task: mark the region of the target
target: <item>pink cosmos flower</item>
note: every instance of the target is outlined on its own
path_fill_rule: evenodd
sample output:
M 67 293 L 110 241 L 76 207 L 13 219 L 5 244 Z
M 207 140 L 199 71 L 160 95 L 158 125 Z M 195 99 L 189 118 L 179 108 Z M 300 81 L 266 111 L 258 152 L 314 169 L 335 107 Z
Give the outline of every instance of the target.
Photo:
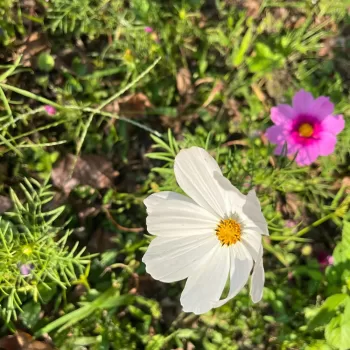
M 53 106 L 47 105 L 45 105 L 44 108 L 47 113 L 47 114 L 51 116 L 56 114 L 56 110 Z
M 322 96 L 314 99 L 311 93 L 301 90 L 293 97 L 292 106 L 285 104 L 281 104 L 271 109 L 271 119 L 275 125 L 267 129 L 267 137 L 271 143 L 276 144 L 275 154 L 281 154 L 286 143 L 287 155 L 298 153 L 295 160 L 298 165 L 308 165 L 315 161 L 318 156 L 326 156 L 331 154 L 334 150 L 336 142 L 336 135 L 343 130 L 345 123 L 342 115 L 333 115 L 334 106 L 328 97 Z

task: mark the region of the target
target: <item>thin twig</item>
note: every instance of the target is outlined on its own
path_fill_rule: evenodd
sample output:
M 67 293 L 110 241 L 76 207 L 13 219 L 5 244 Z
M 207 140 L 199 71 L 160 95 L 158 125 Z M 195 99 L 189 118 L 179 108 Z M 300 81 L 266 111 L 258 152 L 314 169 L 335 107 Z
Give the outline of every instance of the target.
M 125 232 L 129 232 L 138 233 L 144 231 L 144 229 L 143 227 L 133 228 L 129 228 L 122 226 L 116 222 L 116 221 L 112 216 L 109 210 L 105 207 L 103 209 L 105 212 L 108 218 L 111 222 L 117 229 Z

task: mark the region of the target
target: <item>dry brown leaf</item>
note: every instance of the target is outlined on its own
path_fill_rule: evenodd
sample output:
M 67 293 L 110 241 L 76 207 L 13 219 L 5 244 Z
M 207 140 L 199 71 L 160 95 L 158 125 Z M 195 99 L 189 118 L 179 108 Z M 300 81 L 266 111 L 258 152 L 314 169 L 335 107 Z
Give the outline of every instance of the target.
M 31 59 L 35 56 L 44 51 L 49 49 L 50 45 L 46 37 L 43 33 L 36 32 L 32 32 L 29 36 L 21 46 L 17 49 L 16 54 L 17 55 L 23 55 L 22 58 L 22 64 L 25 66 L 31 66 Z
M 231 140 L 233 141 L 229 141 L 223 144 L 223 146 L 228 147 L 234 145 L 246 146 L 248 145 L 248 141 L 246 140 Z
M 260 1 L 256 1 L 250 0 L 245 2 L 245 6 L 247 9 L 247 15 L 248 17 L 252 17 L 254 18 L 258 17 L 261 4 L 260 5 Z
M 264 93 L 260 87 L 260 86 L 254 83 L 251 86 L 253 91 L 257 97 L 261 102 L 264 107 L 265 111 L 269 111 L 269 109 L 266 104 L 265 101 L 266 101 L 266 97 Z
M 150 101 L 146 95 L 142 93 L 138 93 L 130 95 L 129 95 L 119 99 L 118 101 L 120 110 L 120 114 L 124 115 L 125 116 L 143 116 L 147 108 L 151 108 L 152 106 L 151 102 Z
M 19 331 L 12 335 L 6 336 L 0 339 L 0 349 L 7 350 L 54 350 L 55 348 L 51 345 L 45 342 L 36 340 L 29 334 L 21 331 Z
M 215 79 L 211 77 L 210 77 L 205 77 L 207 78 L 202 78 L 195 81 L 194 85 L 197 86 L 202 85 L 200 84 L 211 83 L 215 81 Z
M 322 45 L 319 50 L 318 53 L 319 56 L 324 57 L 324 56 L 333 57 L 333 52 L 332 52 L 336 44 L 335 39 L 333 38 L 327 38 L 323 41 Z
M 258 99 L 262 102 L 265 102 L 266 98 L 265 94 L 264 93 L 261 89 L 258 84 L 253 83 L 251 86 Z
M 302 27 L 306 21 L 306 17 L 301 17 L 295 22 L 294 27 L 296 29 Z
M 52 181 L 55 186 L 62 189 L 67 195 L 75 187 L 78 185 L 87 185 L 97 189 L 101 189 L 111 187 L 113 184 L 113 178 L 118 175 L 118 172 L 114 171 L 112 163 L 104 157 L 99 155 L 84 155 L 77 160 L 75 166 L 72 176 L 70 177 L 75 161 L 75 157 L 76 156 L 69 154 L 59 162 L 52 172 Z
M 108 105 L 105 108 L 106 111 L 119 114 L 123 116 L 131 117 L 135 116 L 139 117 L 144 115 L 147 109 L 153 107 L 150 101 L 146 95 L 142 93 L 137 93 L 135 94 L 128 95 L 113 101 Z
M 216 95 L 218 93 L 222 91 L 224 87 L 224 83 L 223 82 L 219 80 L 214 86 L 206 100 L 203 104 L 202 107 L 206 107 L 212 102 Z
M 227 5 L 236 7 L 239 9 L 246 9 L 247 11 L 247 16 L 255 18 L 259 15 L 259 11 L 261 4 L 261 0 L 226 0 Z
M 186 350 L 195 350 L 195 345 L 193 343 L 189 342 L 187 342 L 187 346 Z
M 104 107 L 103 110 L 110 113 L 114 113 L 119 114 L 120 109 L 119 104 L 117 99 L 114 100 Z
M 177 84 L 177 88 L 179 92 L 180 95 L 184 95 L 189 94 L 193 92 L 192 82 L 191 81 L 191 75 L 190 71 L 186 68 L 181 68 L 177 74 L 176 79 Z
M 349 194 L 350 194 L 350 177 L 348 176 L 347 176 L 343 178 L 342 181 L 342 186 L 345 186 L 346 189 L 345 190 L 346 193 Z

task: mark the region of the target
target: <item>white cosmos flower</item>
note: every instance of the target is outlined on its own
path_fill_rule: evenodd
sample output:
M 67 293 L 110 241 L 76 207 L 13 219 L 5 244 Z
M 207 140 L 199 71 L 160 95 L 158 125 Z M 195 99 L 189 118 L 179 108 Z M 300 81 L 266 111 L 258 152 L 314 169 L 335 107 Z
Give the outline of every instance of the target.
M 180 301 L 185 312 L 204 313 L 211 309 L 222 305 L 235 296 L 245 285 L 253 268 L 250 292 L 253 302 L 258 302 L 262 297 L 264 282 L 262 235 L 268 235 L 268 228 L 262 213 L 259 201 L 253 189 L 246 197 L 224 177 L 216 161 L 202 148 L 193 147 L 179 152 L 175 159 L 174 171 L 178 184 L 189 197 L 173 192 L 161 192 L 150 195 L 144 202 L 147 208 L 147 228 L 149 233 L 157 236 L 151 243 L 143 258 L 148 273 L 155 279 L 165 282 L 173 282 L 187 279 Z M 230 289 L 226 298 L 220 299 L 228 278 L 230 282 Z

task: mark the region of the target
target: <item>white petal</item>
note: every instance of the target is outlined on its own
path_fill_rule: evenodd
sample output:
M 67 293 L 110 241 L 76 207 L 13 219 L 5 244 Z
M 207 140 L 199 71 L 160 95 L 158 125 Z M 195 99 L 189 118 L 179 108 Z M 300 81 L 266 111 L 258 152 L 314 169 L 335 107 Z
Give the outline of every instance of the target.
M 148 214 L 156 207 L 160 205 L 165 205 L 166 201 L 166 200 L 183 201 L 195 204 L 193 200 L 188 197 L 175 192 L 168 191 L 165 191 L 161 192 L 153 193 L 144 200 L 144 203 L 147 209 Z
M 147 198 L 144 202 L 147 208 L 148 216 L 146 220 L 147 228 L 149 233 L 160 236 L 175 237 L 195 235 L 206 234 L 210 233 L 214 234 L 215 229 L 220 219 L 218 217 L 197 205 L 193 200 L 185 196 L 172 192 L 161 192 L 153 194 Z
M 250 255 L 247 251 L 242 243 L 238 242 L 237 243 L 229 247 L 230 251 L 230 260 L 231 258 L 230 267 L 230 289 L 227 297 L 223 299 L 216 302 L 214 307 L 219 307 L 223 305 L 238 294 L 240 290 L 244 287 L 247 282 L 253 265 L 253 261 Z
M 210 254 L 210 253 L 217 244 L 218 240 L 211 232 L 210 234 L 198 236 L 180 237 L 156 237 L 151 243 L 142 259 L 146 266 L 146 271 L 155 279 L 165 282 L 175 282 L 186 278 L 199 269 L 204 258 Z
M 260 233 L 254 230 L 244 229 L 243 230 L 241 238 L 243 244 L 248 251 L 252 257 L 254 261 L 256 261 L 260 259 L 260 252 L 262 249 L 262 238 Z
M 222 189 L 225 200 L 226 206 L 226 213 L 227 217 L 230 217 L 238 211 L 241 211 L 243 207 L 246 203 L 246 196 L 241 193 L 236 187 L 232 185 L 230 181 L 222 175 L 220 175 L 216 173 L 214 177 L 217 181 L 219 185 Z
M 263 268 L 262 250 L 263 252 L 262 246 L 259 253 L 259 258 L 257 262 L 255 262 L 255 263 L 252 275 L 251 282 L 250 295 L 253 302 L 256 303 L 260 301 L 262 297 L 263 293 L 263 289 L 265 280 L 264 267 Z
M 187 195 L 191 197 L 196 203 L 207 210 L 217 214 L 222 218 L 228 215 L 227 210 L 229 206 L 228 198 L 232 195 L 234 199 L 230 199 L 233 203 L 236 198 L 238 202 L 242 197 L 237 197 L 237 190 L 224 178 L 218 165 L 212 156 L 202 148 L 196 147 L 182 150 L 176 157 L 174 168 L 176 179 L 179 185 Z
M 217 240 L 217 245 L 211 253 L 206 258 L 201 269 L 190 275 L 186 282 L 186 284 L 181 296 L 180 302 L 183 307 L 183 311 L 188 312 L 192 312 L 196 314 L 201 314 L 206 312 L 213 308 L 216 303 L 220 298 L 226 283 L 229 271 L 230 263 L 229 248 L 225 246 L 221 246 Z
M 261 234 L 265 235 L 269 235 L 267 223 L 261 211 L 261 208 L 259 200 L 256 195 L 255 190 L 251 190 L 248 194 L 246 198 L 247 199 L 246 203 L 243 207 L 243 213 L 250 219 L 253 224 L 252 226 L 256 226 L 259 230 Z

